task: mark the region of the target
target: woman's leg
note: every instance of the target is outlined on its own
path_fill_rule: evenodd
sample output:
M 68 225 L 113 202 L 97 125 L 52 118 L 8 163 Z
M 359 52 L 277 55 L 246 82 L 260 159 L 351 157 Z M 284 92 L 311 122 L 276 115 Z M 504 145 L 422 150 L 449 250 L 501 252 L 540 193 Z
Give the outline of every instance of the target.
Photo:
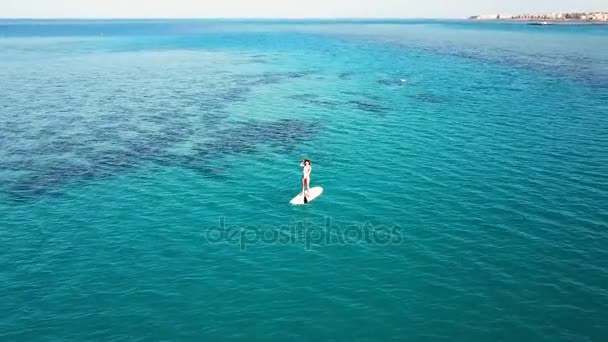
M 304 193 L 306 185 L 306 178 L 304 177 L 302 177 L 302 193 Z
M 310 186 L 309 188 L 310 182 L 310 177 L 306 177 L 305 181 L 306 189 L 309 190 L 310 190 Z

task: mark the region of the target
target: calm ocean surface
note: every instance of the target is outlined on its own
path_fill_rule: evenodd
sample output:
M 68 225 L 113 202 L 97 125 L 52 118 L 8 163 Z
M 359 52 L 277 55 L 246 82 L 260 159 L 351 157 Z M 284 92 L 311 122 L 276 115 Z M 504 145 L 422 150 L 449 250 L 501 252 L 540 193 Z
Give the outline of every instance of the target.
M 52 21 L 2 21 L 0 32 L 0 341 L 59 340 L 234 340 L 238 339 L 320 341 L 606 341 L 608 309 L 608 25 L 529 26 L 521 24 L 448 21 Z M 300 159 L 313 160 L 312 186 L 323 186 L 326 193 L 306 207 L 292 207 L 287 202 L 300 191 Z

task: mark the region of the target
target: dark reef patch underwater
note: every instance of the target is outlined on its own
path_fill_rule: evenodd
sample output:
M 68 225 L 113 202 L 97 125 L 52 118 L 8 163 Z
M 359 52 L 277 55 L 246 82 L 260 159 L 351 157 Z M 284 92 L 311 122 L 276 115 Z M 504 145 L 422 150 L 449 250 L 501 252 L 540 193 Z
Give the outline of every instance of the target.
M 15 121 L 6 119 L 6 129 L 1 139 L 4 153 L 9 155 L 0 166 L 0 171 L 9 176 L 0 178 L 0 187 L 15 200 L 24 201 L 51 193 L 59 194 L 62 186 L 78 181 L 111 176 L 127 171 L 148 162 L 206 170 L 205 163 L 211 159 L 239 153 L 244 154 L 256 152 L 260 146 L 268 146 L 283 152 L 293 150 L 294 146 L 301 143 L 304 136 L 311 138 L 318 132 L 320 123 L 295 119 L 229 121 L 230 115 L 227 109 L 233 103 L 244 102 L 255 87 L 272 85 L 314 75 L 311 71 L 287 71 L 245 75 L 237 74 L 221 80 L 215 80 L 217 88 L 204 91 L 175 91 L 163 94 L 164 98 L 176 99 L 182 106 L 151 108 L 145 103 L 146 99 L 155 102 L 154 96 L 141 96 L 126 99 L 132 103 L 118 105 L 103 98 L 98 99 L 104 106 L 87 118 L 79 109 L 57 112 L 57 105 L 40 108 L 38 113 L 20 112 Z M 191 145 L 189 152 L 173 153 L 171 149 L 181 144 Z M 36 120 L 42 121 L 45 126 L 35 129 Z M 145 124 L 138 126 L 138 120 Z

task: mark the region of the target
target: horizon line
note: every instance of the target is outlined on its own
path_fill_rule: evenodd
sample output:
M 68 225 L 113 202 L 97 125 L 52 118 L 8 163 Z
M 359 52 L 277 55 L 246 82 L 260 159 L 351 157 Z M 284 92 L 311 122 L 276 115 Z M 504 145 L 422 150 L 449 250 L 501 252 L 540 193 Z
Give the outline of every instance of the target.
M 0 16 L 0 20 L 439 20 L 452 19 L 456 20 L 461 19 L 466 19 L 469 17 L 346 17 L 278 17 L 265 17 L 261 16 L 241 17 L 162 17 L 66 17 L 4 17 Z

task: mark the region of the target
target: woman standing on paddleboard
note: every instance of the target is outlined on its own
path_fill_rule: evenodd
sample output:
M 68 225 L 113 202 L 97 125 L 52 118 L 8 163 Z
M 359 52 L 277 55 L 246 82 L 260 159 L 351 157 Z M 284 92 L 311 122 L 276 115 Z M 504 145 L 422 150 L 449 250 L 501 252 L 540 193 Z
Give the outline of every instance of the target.
M 300 163 L 301 168 L 302 166 L 303 168 L 302 183 L 302 193 L 304 194 L 304 198 L 305 204 L 307 201 L 305 189 L 306 191 L 310 190 L 310 175 L 312 168 L 310 160 L 306 159 Z

